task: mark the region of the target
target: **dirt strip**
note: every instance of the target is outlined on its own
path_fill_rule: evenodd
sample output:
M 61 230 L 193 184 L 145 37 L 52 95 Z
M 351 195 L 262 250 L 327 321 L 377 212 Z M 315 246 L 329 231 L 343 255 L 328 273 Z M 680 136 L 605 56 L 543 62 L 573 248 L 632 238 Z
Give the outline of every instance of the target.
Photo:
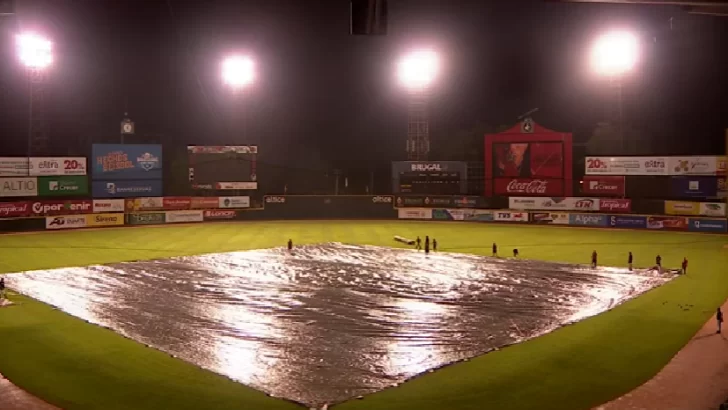
M 0 397 L 2 398 L 0 402 L 0 409 L 5 410 L 58 410 L 58 408 L 47 403 L 26 392 L 14 385 L 0 374 Z
M 716 334 L 717 327 L 714 313 L 711 318 L 681 351 L 652 379 L 626 395 L 596 408 L 596 410 L 717 410 L 728 397 L 728 330 L 724 324 L 723 334 Z M 728 315 L 728 301 L 722 307 L 724 316 Z

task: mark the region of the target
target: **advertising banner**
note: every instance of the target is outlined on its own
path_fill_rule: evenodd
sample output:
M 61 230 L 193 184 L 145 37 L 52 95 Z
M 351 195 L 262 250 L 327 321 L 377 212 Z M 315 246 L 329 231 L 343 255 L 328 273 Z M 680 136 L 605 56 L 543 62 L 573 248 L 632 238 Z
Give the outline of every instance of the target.
M 166 219 L 165 213 L 141 213 L 137 214 L 127 214 L 127 223 L 131 225 L 149 225 L 164 224 Z
M 409 196 L 397 196 L 395 199 L 395 207 L 423 207 L 452 208 L 487 208 L 490 204 L 488 198 L 473 196 L 436 196 L 413 195 Z
M 105 200 L 93 200 L 92 208 L 94 213 L 124 212 L 125 208 L 125 201 L 122 199 L 109 199 Z
M 552 224 L 567 225 L 570 223 L 569 214 L 567 213 L 556 213 L 539 212 L 535 213 L 531 213 L 531 218 L 532 222 L 536 223 L 545 224 Z
M 217 182 L 214 189 L 221 190 L 257 190 L 257 182 Z M 210 188 L 202 187 L 203 184 L 193 184 L 193 189 L 212 189 Z
M 700 215 L 700 202 L 670 201 L 665 201 L 665 214 L 672 215 L 694 215 L 696 216 Z
M 592 211 L 596 211 L 600 210 L 600 200 L 592 198 L 570 198 L 554 197 L 550 198 L 526 197 L 509 197 L 509 209 L 528 210 L 569 210 Z
M 668 164 L 670 175 L 703 175 L 708 176 L 725 175 L 726 169 L 726 157 L 720 156 L 687 156 L 685 157 L 668 157 Z
M 669 175 L 668 168 L 668 157 L 586 157 L 585 162 L 585 175 L 614 175 L 618 176 L 631 175 Z
M 36 201 L 31 203 L 31 215 L 57 215 L 78 214 L 91 213 L 93 209 L 93 200 L 45 200 L 43 201 Z
M 37 196 L 38 194 L 37 177 L 18 177 L 16 178 L 0 178 L 0 197 L 14 197 Z
M 162 178 L 162 145 L 122 144 L 93 144 L 92 153 L 93 179 L 110 181 L 127 180 L 145 180 Z
M 688 228 L 688 218 L 684 217 L 656 216 L 647 216 L 647 229 L 677 229 L 684 230 Z
M 493 221 L 493 212 L 491 211 L 474 209 L 432 209 L 432 219 L 439 220 L 471 221 Z
M 643 229 L 647 227 L 647 217 L 643 216 L 623 215 L 609 215 L 609 226 L 616 228 L 622 228 Z
M 217 208 L 219 205 L 219 197 L 191 197 L 191 209 L 204 209 Z
M 46 217 L 46 229 L 52 230 L 59 229 L 73 229 L 82 228 L 86 227 L 86 216 L 81 215 L 77 216 L 64 216 Z
M 682 177 L 674 177 L 670 178 L 671 186 L 671 196 L 676 197 L 718 197 L 718 189 L 719 179 L 715 177 L 703 177 L 697 176 L 689 177 L 686 176 Z
M 38 196 L 63 196 L 88 195 L 88 178 L 85 176 L 40 176 L 37 183 L 38 189 Z
M 494 220 L 500 222 L 527 222 L 529 218 L 529 214 L 525 212 L 518 212 L 498 211 L 494 211 Z
M 711 203 L 702 202 L 700 205 L 700 215 L 706 216 L 710 216 L 725 217 L 726 215 L 726 204 L 722 203 L 709 202 Z
M 74 175 L 80 176 L 87 175 L 87 163 L 85 157 L 31 157 L 29 160 L 29 176 L 51 176 Z
M 203 214 L 204 221 L 211 220 L 234 219 L 237 215 L 236 210 L 204 210 Z
M 165 212 L 165 222 L 168 223 L 197 222 L 201 222 L 204 220 L 203 211 L 201 210 L 189 210 L 185 211 L 171 211 Z
M 218 197 L 219 203 L 219 208 L 250 208 L 250 200 L 249 196 L 236 196 L 234 197 Z
M 624 176 L 585 176 L 581 182 L 583 194 L 602 196 L 625 196 L 625 187 L 626 185 Z
M 267 204 L 285 204 L 286 202 L 286 197 L 284 196 L 270 196 L 266 195 L 264 198 L 264 202 Z
M 728 197 L 728 183 L 725 178 L 718 178 L 717 183 L 717 197 L 725 199 L 724 198 Z
M 125 208 L 129 211 L 137 211 L 162 210 L 164 207 L 163 197 L 140 197 L 142 198 L 126 199 L 125 202 Z
M 120 213 L 106 213 L 102 214 L 92 214 L 86 215 L 86 226 L 90 227 L 111 226 L 117 226 L 124 225 L 124 214 Z
M 26 201 L 21 202 L 0 202 L 0 218 L 11 218 L 28 216 L 30 213 L 30 209 L 31 203 Z
M 29 159 L 26 157 L 0 157 L 0 177 L 12 177 L 29 176 Z
M 609 221 L 607 215 L 595 214 L 569 214 L 569 225 L 590 226 L 607 226 Z
M 426 208 L 399 208 L 398 211 L 398 219 L 433 219 L 433 213 L 432 209 Z
M 530 196 L 549 196 L 554 197 L 564 195 L 564 180 L 531 179 L 517 178 L 519 179 L 503 178 L 496 178 L 494 181 L 494 191 L 495 195 L 503 195 L 507 196 L 520 194 Z
M 689 231 L 700 232 L 710 232 L 723 233 L 728 230 L 728 221 L 724 219 L 705 219 L 689 218 Z
M 184 210 L 191 209 L 192 201 L 192 197 L 163 197 L 162 200 L 163 209 L 168 210 Z
M 122 180 L 120 181 L 92 181 L 92 193 L 95 198 L 120 198 L 144 196 L 162 196 L 162 180 L 140 180 L 136 181 L 128 180 Z
M 629 199 L 599 199 L 599 211 L 604 212 L 614 212 L 618 213 L 622 212 L 627 213 L 631 212 L 632 208 L 632 201 Z

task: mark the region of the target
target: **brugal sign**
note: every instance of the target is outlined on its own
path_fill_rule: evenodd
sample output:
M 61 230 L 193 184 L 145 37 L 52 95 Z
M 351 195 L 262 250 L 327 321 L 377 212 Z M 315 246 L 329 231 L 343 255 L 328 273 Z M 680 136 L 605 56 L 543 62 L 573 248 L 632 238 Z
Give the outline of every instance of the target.
M 400 161 L 396 162 L 392 162 L 392 179 L 394 192 L 400 192 L 400 178 L 404 175 L 408 175 L 411 177 L 416 174 L 429 174 L 423 178 L 433 183 L 436 179 L 447 178 L 438 174 L 443 173 L 452 174 L 457 173 L 459 177 L 460 187 L 460 193 L 465 193 L 467 189 L 467 163 L 458 161 Z

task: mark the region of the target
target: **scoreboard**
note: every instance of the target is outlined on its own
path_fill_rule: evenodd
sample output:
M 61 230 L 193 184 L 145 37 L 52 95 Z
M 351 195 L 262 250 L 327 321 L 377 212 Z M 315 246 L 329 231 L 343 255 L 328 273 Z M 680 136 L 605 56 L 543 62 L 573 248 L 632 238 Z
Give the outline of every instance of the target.
M 193 189 L 204 190 L 257 190 L 257 146 L 188 146 L 189 180 Z
M 406 162 L 393 162 L 392 168 L 393 188 L 394 193 L 409 194 L 440 195 L 456 195 L 465 193 L 467 177 L 467 165 L 463 162 L 451 161 L 429 162 L 418 162 L 408 161 Z

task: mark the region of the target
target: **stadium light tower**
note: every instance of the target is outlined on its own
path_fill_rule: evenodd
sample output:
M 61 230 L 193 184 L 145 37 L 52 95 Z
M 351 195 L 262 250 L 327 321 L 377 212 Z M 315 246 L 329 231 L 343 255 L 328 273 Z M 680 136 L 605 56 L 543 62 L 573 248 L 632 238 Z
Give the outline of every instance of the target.
M 39 155 L 47 155 L 48 147 L 48 139 L 47 124 L 45 118 L 45 110 L 46 100 L 45 86 L 47 72 L 53 62 L 52 44 L 50 40 L 33 33 L 25 33 L 17 36 L 16 41 L 19 60 L 26 68 L 28 77 L 30 94 L 29 101 L 28 156 Z
M 239 55 L 232 55 L 225 58 L 222 63 L 222 77 L 223 83 L 230 87 L 236 99 L 236 110 L 240 109 L 239 116 L 242 139 L 244 143 L 249 143 L 246 140 L 246 109 L 242 106 L 243 100 L 242 96 L 254 83 L 256 79 L 255 65 L 251 57 Z
M 611 87 L 615 92 L 615 102 L 612 116 L 618 125 L 621 149 L 624 150 L 623 120 L 623 103 L 622 90 L 624 77 L 634 69 L 639 55 L 639 43 L 637 38 L 634 34 L 624 31 L 614 31 L 602 35 L 595 42 L 592 50 L 591 59 L 592 67 L 597 74 L 608 78 Z
M 440 63 L 438 54 L 431 50 L 417 50 L 406 55 L 398 62 L 397 75 L 400 82 L 408 91 L 409 97 L 407 142 L 406 147 L 408 159 L 414 161 L 426 161 L 430 150 L 428 104 L 430 87 L 435 80 L 439 71 Z

